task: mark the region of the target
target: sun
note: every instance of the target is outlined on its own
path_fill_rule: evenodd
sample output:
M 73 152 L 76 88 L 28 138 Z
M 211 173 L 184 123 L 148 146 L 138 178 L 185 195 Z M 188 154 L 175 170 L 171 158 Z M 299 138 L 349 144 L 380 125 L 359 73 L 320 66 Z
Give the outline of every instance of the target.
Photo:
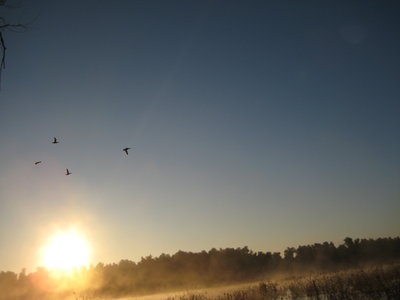
M 69 270 L 83 266 L 88 266 L 89 262 L 89 246 L 85 238 L 77 232 L 73 230 L 62 232 L 58 232 L 50 238 L 47 244 L 43 247 L 42 260 L 44 267 L 51 269 Z

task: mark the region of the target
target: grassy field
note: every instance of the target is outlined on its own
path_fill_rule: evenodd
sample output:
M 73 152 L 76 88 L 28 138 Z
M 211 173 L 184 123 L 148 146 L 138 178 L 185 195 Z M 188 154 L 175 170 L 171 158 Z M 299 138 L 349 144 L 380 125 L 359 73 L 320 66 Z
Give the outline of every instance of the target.
M 59 292 L 35 294 L 31 293 L 26 294 L 22 293 L 4 297 L 0 290 L 0 298 L 6 300 L 12 299 L 19 300 L 56 300 L 124 300 L 305 300 L 309 299 L 324 300 L 369 300 L 400 300 L 400 263 L 387 265 L 352 269 L 344 271 L 319 273 L 301 272 L 290 272 L 275 274 L 274 277 L 265 278 L 261 281 L 244 283 L 234 285 L 177 291 L 140 296 L 132 296 L 118 297 L 115 292 L 114 295 L 100 295 L 84 289 L 80 290 L 67 289 Z
M 190 291 L 166 295 L 156 295 L 138 298 L 125 298 L 131 300 L 135 299 L 152 300 L 259 300 L 269 300 L 288 299 L 286 300 L 305 299 L 329 300 L 364 299 L 400 299 L 400 264 L 386 266 L 374 267 L 330 273 L 310 274 L 297 277 L 279 279 L 249 284 L 244 285 L 219 288 Z

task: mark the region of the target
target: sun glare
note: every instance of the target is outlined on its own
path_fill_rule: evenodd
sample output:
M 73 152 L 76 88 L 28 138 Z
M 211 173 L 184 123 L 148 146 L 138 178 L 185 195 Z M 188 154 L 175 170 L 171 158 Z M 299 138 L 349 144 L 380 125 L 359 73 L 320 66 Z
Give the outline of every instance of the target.
M 87 241 L 78 233 L 74 231 L 64 232 L 55 234 L 43 248 L 43 264 L 46 268 L 51 269 L 71 270 L 71 269 L 82 266 L 87 266 L 89 263 L 89 249 Z

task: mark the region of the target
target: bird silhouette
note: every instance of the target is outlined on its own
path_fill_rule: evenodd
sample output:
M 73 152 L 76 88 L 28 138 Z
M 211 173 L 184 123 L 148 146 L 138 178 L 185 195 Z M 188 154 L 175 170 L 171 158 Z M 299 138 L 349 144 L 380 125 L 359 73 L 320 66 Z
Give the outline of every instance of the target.
M 38 161 L 33 164 L 37 165 L 39 164 L 42 163 L 42 161 Z
M 54 139 L 52 143 L 55 144 L 59 143 L 59 142 L 55 136 Z
M 128 154 L 128 150 L 132 149 L 128 147 L 126 148 L 123 149 L 123 150 L 126 154 L 127 156 Z
M 66 170 L 66 174 L 64 175 L 68 175 L 72 174 L 67 168 Z

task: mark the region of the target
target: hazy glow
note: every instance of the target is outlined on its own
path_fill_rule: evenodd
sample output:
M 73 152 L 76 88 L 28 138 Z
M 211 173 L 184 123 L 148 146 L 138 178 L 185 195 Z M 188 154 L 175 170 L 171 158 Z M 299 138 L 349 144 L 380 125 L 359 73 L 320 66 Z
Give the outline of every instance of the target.
M 70 231 L 66 232 L 62 232 L 55 235 L 49 240 L 49 243 L 44 246 L 43 253 L 43 265 L 49 269 L 58 269 L 69 270 L 76 267 L 85 266 L 89 265 L 89 247 L 87 241 L 78 233 L 74 231 Z

